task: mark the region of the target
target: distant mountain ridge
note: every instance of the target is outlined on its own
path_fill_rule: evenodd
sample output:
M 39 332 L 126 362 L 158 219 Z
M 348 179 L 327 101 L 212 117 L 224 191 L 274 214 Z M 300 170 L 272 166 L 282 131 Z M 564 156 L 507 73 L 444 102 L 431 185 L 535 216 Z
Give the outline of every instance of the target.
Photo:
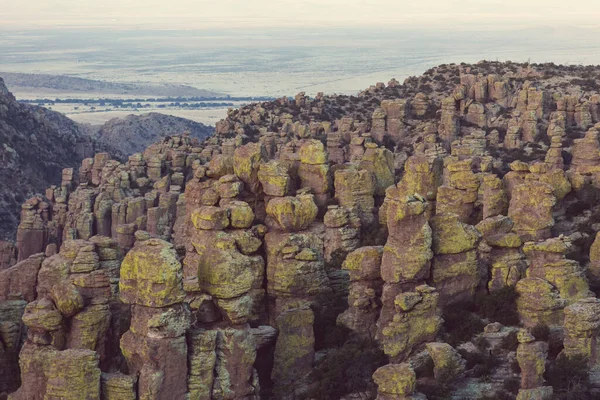
M 100 142 L 117 149 L 126 154 L 131 154 L 142 151 L 151 144 L 166 136 L 179 135 L 187 131 L 192 138 L 196 138 L 202 141 L 214 133 L 214 128 L 203 124 L 186 119 L 169 115 L 154 112 L 141 115 L 132 115 L 122 118 L 114 118 L 99 126 L 84 125 L 91 137 L 92 137 Z
M 158 84 L 152 83 L 123 83 L 88 79 L 63 75 L 37 74 L 18 73 L 0 72 L 0 76 L 4 78 L 5 83 L 12 92 L 33 92 L 42 89 L 58 93 L 65 93 L 69 92 L 101 95 L 106 94 L 139 95 L 162 97 L 227 97 L 223 94 L 186 85 L 163 83 Z

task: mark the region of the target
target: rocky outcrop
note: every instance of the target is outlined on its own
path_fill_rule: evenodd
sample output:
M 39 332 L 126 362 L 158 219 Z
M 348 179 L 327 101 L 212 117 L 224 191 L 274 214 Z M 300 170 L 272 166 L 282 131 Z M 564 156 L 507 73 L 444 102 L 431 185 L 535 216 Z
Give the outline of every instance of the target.
M 375 373 L 379 399 L 424 398 L 415 391 L 417 377 L 420 385 L 444 382 L 451 397 L 470 398 L 476 393 L 499 394 L 503 382 L 517 375 L 506 368 L 516 358 L 522 369 L 520 398 L 545 398 L 551 394 L 540 373 L 546 344 L 523 337 L 516 354 L 503 348 L 516 329 L 491 321 L 512 318 L 513 297 L 523 326 L 549 325 L 553 342 L 564 329 L 565 355 L 584 354 L 595 369 L 596 304 L 585 275 L 594 279 L 597 259 L 591 237 L 597 229 L 596 128 L 588 128 L 596 110 L 591 97 L 559 96 L 535 70 L 553 66 L 518 66 L 509 74 L 500 62 L 474 65 L 440 67 L 403 83 L 377 84 L 357 96 L 298 96 L 232 109 L 218 127 L 218 134 L 201 143 L 185 135 L 168 137 L 120 163 L 106 152 L 84 159 L 79 169 L 65 168 L 58 183 L 23 204 L 16 244 L 0 246 L 0 280 L 1 390 L 17 390 L 17 362 L 21 362 L 23 384 L 13 395 L 16 399 L 79 396 L 135 400 L 143 398 L 238 399 L 315 397 L 314 390 L 340 388 L 345 397 L 374 395 L 362 369 L 370 373 L 383 364 L 384 353 L 392 363 Z M 452 324 L 476 324 L 476 310 L 488 321 L 481 340 L 472 338 L 452 349 Z M 486 382 L 458 354 L 483 356 L 488 349 L 499 361 Z M 61 357 L 83 365 L 79 370 L 63 365 Z M 81 388 L 80 373 L 89 378 L 90 388 Z M 493 308 L 507 307 L 501 316 Z M 444 86 L 459 79 L 457 87 Z
M 438 189 L 442 182 L 443 163 L 441 158 L 437 157 L 430 159 L 425 156 L 420 154 L 408 158 L 404 166 L 405 172 L 397 187 L 400 196 L 406 196 L 418 194 L 428 200 L 431 201 L 436 199 Z
M 0 271 L 0 299 L 5 300 L 10 300 L 14 298 L 20 298 L 28 302 L 30 302 L 36 299 L 37 289 L 38 273 L 44 259 L 43 253 L 38 253 L 5 270 Z
M 121 267 L 120 297 L 123 302 L 131 305 L 131 328 L 121 337 L 120 345 L 130 373 L 138 376 L 138 394 L 139 398 L 170 399 L 185 399 L 187 391 L 187 354 L 188 350 L 185 335 L 187 329 L 190 325 L 190 313 L 188 307 L 182 303 L 185 297 L 182 268 L 171 244 L 157 239 L 137 241 L 135 246 L 126 256 Z
M 449 382 L 457 378 L 460 374 L 464 372 L 466 363 L 455 349 L 447 343 L 429 343 L 425 346 L 432 360 L 434 365 L 433 373 L 435 378 L 444 382 Z
M 589 257 L 589 264 L 586 269 L 586 275 L 591 285 L 596 286 L 600 285 L 600 233 L 596 233 L 595 239 L 590 248 Z
M 433 288 L 426 285 L 416 286 L 413 292 L 405 292 L 398 294 L 394 300 L 395 312 L 390 322 L 384 325 L 386 321 L 382 316 L 378 323 L 380 330 L 379 336 L 386 354 L 394 361 L 404 361 L 416 346 L 434 340 L 441 326 L 442 321 L 438 307 L 439 294 Z
M 460 132 L 460 121 L 458 113 L 457 100 L 453 97 L 447 97 L 441 101 L 441 119 L 438 132 L 441 139 L 446 143 L 446 147 L 456 139 Z
M 109 239 L 94 238 L 95 241 L 71 240 L 64 243 L 59 253 L 43 259 L 37 275 L 36 289 L 30 296 L 37 295 L 37 299 L 27 298 L 30 302 L 25 309 L 22 319 L 27 328 L 27 339 L 20 353 L 21 387 L 11 398 L 18 399 L 29 399 L 58 397 L 73 399 L 83 398 L 100 399 L 100 367 L 113 363 L 114 351 L 120 330 L 119 311 L 114 309 L 116 319 L 111 318 L 111 306 L 116 306 L 115 292 L 110 283 L 118 283 L 118 269 L 110 268 L 119 265 L 119 252 Z M 108 334 L 110 329 L 116 336 Z
M 553 390 L 553 386 L 543 386 L 545 382 L 544 375 L 548 353 L 548 345 L 546 342 L 536 341 L 534 337 L 526 330 L 520 330 L 518 334 L 519 345 L 518 345 L 516 358 L 521 372 L 521 386 L 517 396 L 519 400 L 530 399 L 538 399 L 543 400 L 552 398 Z
M 403 197 L 399 189 L 393 188 L 388 190 L 386 211 L 388 234 L 388 239 L 385 246 L 382 259 L 381 274 L 384 281 L 389 284 L 394 284 L 423 281 L 430 277 L 430 261 L 434 255 L 431 250 L 432 242 L 432 231 L 428 221 L 428 203 L 421 198 L 409 197 Z
M 600 300 L 594 297 L 591 297 L 582 299 L 564 309 L 564 328 L 565 332 L 564 347 L 563 353 L 568 357 L 573 356 L 583 356 L 588 362 L 590 367 L 596 366 L 600 361 L 598 358 L 598 351 L 597 338 L 600 332 Z
M 545 386 L 532 389 L 520 389 L 517 396 L 517 400 L 549 400 L 553 398 L 554 392 L 552 386 Z
M 326 205 L 330 195 L 329 193 L 332 185 L 332 178 L 328 162 L 328 156 L 324 145 L 319 141 L 313 139 L 305 142 L 299 149 L 299 159 L 300 163 L 298 167 L 298 176 L 300 179 L 300 187 L 305 188 L 309 188 L 314 195 L 315 203 L 322 208 Z
M 522 323 L 527 327 L 533 327 L 539 324 L 552 325 L 560 325 L 563 320 L 563 312 L 564 308 L 567 304 L 566 300 L 560 297 L 558 290 L 547 281 L 543 279 L 528 277 L 518 281 L 516 285 L 516 290 L 519 295 L 517 302 L 517 307 Z
M 440 213 L 454 213 L 458 215 L 461 221 L 467 223 L 474 220 L 472 215 L 474 211 L 475 203 L 478 199 L 478 193 L 480 185 L 480 175 L 473 172 L 473 162 L 471 158 L 466 160 L 454 162 L 449 162 L 447 166 L 448 171 L 448 175 L 443 185 L 438 188 L 436 210 Z
M 498 216 L 485 219 L 479 223 L 476 227 L 483 236 L 483 240 L 478 249 L 480 258 L 483 261 L 487 264 L 490 278 L 487 286 L 489 291 L 493 292 L 510 286 L 514 287 L 521 278 L 525 277 L 525 273 L 527 269 L 526 259 L 521 249 L 523 242 L 517 233 L 512 232 L 513 226 L 513 222 L 509 217 L 498 215 Z
M 100 399 L 100 382 L 101 372 L 98 366 L 98 356 L 95 352 L 88 350 L 79 350 L 71 349 L 60 351 L 52 347 L 42 346 L 28 342 L 24 346 L 21 352 L 20 361 L 22 385 L 18 391 L 10 395 L 10 400 L 41 400 L 47 398 L 62 398 L 71 400 L 80 399 Z
M 551 229 L 554 224 L 553 212 L 553 208 L 556 203 L 556 199 L 553 189 L 550 185 L 541 182 L 533 181 L 529 181 L 515 187 L 512 191 L 508 214 L 514 223 L 514 231 L 521 236 L 522 240 L 536 240 L 551 238 Z
M 187 292 L 193 297 L 201 296 L 200 292 L 206 293 L 219 314 L 233 325 L 243 324 L 256 319 L 257 310 L 264 298 L 262 284 L 264 277 L 264 258 L 255 254 L 262 244 L 261 226 L 250 230 L 255 215 L 246 203 L 236 202 L 230 204 L 230 209 L 207 206 L 197 209 L 192 215 L 192 221 L 196 229 L 191 238 L 191 248 L 184 261 Z M 230 224 L 236 226 L 228 230 Z M 210 319 L 202 322 L 214 322 Z
M 0 393 L 11 393 L 17 390 L 22 379 L 18 366 L 20 345 L 25 332 L 25 328 L 22 319 L 27 302 L 23 300 L 16 299 L 0 301 L 0 336 L 2 344 L 0 348 Z
M 299 380 L 306 376 L 314 359 L 314 339 L 313 326 L 315 317 L 309 306 L 318 304 L 317 296 L 332 292 L 325 268 L 323 250 L 323 242 L 318 233 L 323 231 L 321 226 L 311 226 L 317 215 L 317 208 L 312 195 L 301 194 L 296 197 L 283 197 L 271 199 L 267 205 L 267 225 L 273 229 L 265 235 L 265 243 L 267 258 L 267 286 L 269 295 L 275 302 L 275 325 L 279 331 L 275 348 L 275 365 L 271 376 L 276 383 L 276 391 L 287 396 L 293 394 Z
M 387 149 L 378 147 L 374 144 L 367 144 L 367 145 L 358 168 L 371 172 L 374 182 L 374 194 L 377 196 L 385 196 L 387 188 L 394 185 L 395 181 L 395 169 L 393 153 Z
M 382 400 L 393 400 L 424 399 L 425 397 L 415 392 L 416 386 L 416 374 L 409 364 L 404 363 L 400 364 L 389 364 L 378 369 L 373 375 L 373 379 L 378 388 L 378 395 L 377 399 Z
M 271 377 L 276 383 L 275 388 L 278 398 L 293 398 L 298 386 L 296 380 L 305 377 L 310 373 L 315 354 L 314 349 L 314 313 L 310 308 L 302 306 L 294 308 L 289 308 L 278 315 L 276 321 L 276 325 L 279 332 L 274 351 L 274 363 Z
M 586 188 L 593 187 L 598 187 L 597 179 L 598 171 L 600 164 L 600 150 L 599 131 L 595 127 L 586 132 L 584 138 L 575 139 L 572 148 L 572 159 L 570 168 L 567 173 L 574 190 L 580 192 Z
M 338 206 L 333 205 L 328 207 L 324 217 L 325 230 L 324 243 L 324 256 L 327 269 L 338 270 L 340 265 L 349 253 L 359 247 L 361 235 L 361 221 L 357 214 L 352 210 L 345 209 Z
M 16 249 L 13 243 L 9 242 L 4 242 L 0 241 L 0 271 L 8 268 L 15 264 L 16 264 Z
M 375 217 L 375 201 L 374 197 L 376 190 L 376 182 L 374 178 L 374 174 L 353 164 L 348 164 L 334 172 L 334 177 L 335 199 L 340 206 L 348 210 L 352 210 L 358 215 L 361 225 L 365 228 L 373 226 L 376 222 Z
M 548 353 L 548 345 L 546 342 L 536 341 L 534 337 L 526 330 L 521 330 L 518 335 L 519 345 L 517 349 L 517 359 L 521 372 L 521 390 L 535 389 L 544 385 L 544 380 L 545 364 Z
M 364 246 L 348 254 L 341 268 L 349 272 L 350 285 L 348 297 L 348 309 L 343 313 L 338 316 L 337 323 L 350 329 L 360 335 L 366 337 L 374 337 L 376 333 L 376 323 L 379 317 L 381 307 L 379 303 L 383 285 L 380 269 L 383 250 L 383 246 Z
M 439 292 L 441 304 L 449 305 L 459 303 L 464 303 L 472 300 L 477 289 L 487 277 L 487 272 L 481 270 L 476 249 L 481 239 L 481 235 L 475 227 L 462 223 L 457 214 L 449 214 L 441 213 L 431 218 L 430 222 L 432 230 L 432 249 L 434 254 L 431 271 L 431 284 Z
M 527 276 L 533 278 L 538 278 L 543 279 L 548 282 L 559 291 L 561 297 L 571 303 L 580 299 L 588 297 L 591 295 L 586 277 L 581 267 L 578 262 L 566 258 L 565 255 L 571 248 L 571 242 L 565 238 L 554 238 L 541 242 L 528 242 L 523 246 L 523 250 L 529 261 L 529 267 L 527 271 Z

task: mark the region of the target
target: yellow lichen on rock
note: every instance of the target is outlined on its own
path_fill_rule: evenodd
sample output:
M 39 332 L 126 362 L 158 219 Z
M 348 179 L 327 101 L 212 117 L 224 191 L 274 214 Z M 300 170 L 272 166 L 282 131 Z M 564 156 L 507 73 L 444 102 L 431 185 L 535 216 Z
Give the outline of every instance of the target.
M 550 229 L 554 225 L 553 208 L 556 203 L 556 198 L 554 194 L 554 190 L 550 185 L 536 181 L 528 181 L 527 183 L 516 186 L 513 191 L 509 207 L 508 216 L 514 221 L 514 229 L 524 240 L 535 240 L 548 238 L 550 235 Z
M 292 185 L 288 166 L 278 161 L 273 160 L 266 163 L 260 164 L 259 170 L 257 175 L 262 187 L 264 193 L 269 196 L 284 196 L 288 195 Z
M 567 305 L 567 301 L 561 298 L 558 291 L 548 281 L 538 278 L 528 278 L 530 277 L 519 280 L 516 286 L 516 290 L 519 295 L 517 299 L 517 307 L 522 323 L 527 327 L 533 327 L 538 324 L 554 325 L 558 325 L 562 324 L 563 318 L 563 309 Z
M 182 302 L 186 296 L 182 286 L 183 275 L 182 268 L 173 245 L 160 239 L 150 239 L 137 244 L 126 256 L 122 263 L 120 271 L 120 298 L 124 303 L 144 305 L 150 307 L 162 307 Z
M 464 371 L 466 362 L 462 358 L 458 352 L 450 345 L 446 343 L 427 343 L 426 348 L 434 363 L 434 376 L 438 379 L 445 379 L 446 381 L 454 379 Z
M 393 153 L 389 150 L 385 148 L 368 148 L 365 152 L 359 166 L 360 168 L 370 172 L 373 174 L 375 181 L 375 195 L 380 196 L 384 196 L 387 188 L 394 185 L 395 181 L 395 170 Z
M 381 246 L 364 246 L 348 254 L 342 265 L 342 269 L 349 271 L 350 281 L 380 279 L 380 266 L 383 249 Z
M 261 256 L 246 256 L 233 249 L 217 249 L 219 250 L 210 251 L 202 259 L 198 267 L 198 279 L 200 287 L 213 296 L 223 299 L 231 299 L 242 295 L 246 293 L 255 286 L 257 282 L 261 282 L 264 275 L 264 262 Z
M 405 173 L 401 180 L 397 186 L 402 195 L 412 195 L 416 193 L 428 200 L 432 201 L 436 199 L 438 189 L 442 182 L 443 166 L 443 162 L 440 157 L 430 160 L 425 155 L 415 155 L 408 158 L 405 164 Z
M 446 214 L 438 214 L 430 219 L 430 223 L 432 230 L 432 247 L 435 254 L 458 254 L 476 248 L 482 236 L 474 226 L 465 224 L 461 222 L 456 214 L 444 213 Z
M 437 307 L 439 296 L 435 289 L 425 285 L 416 287 L 415 292 L 401 293 L 395 298 L 396 311 L 392 321 L 381 329 L 381 339 L 385 353 L 395 360 L 403 361 L 417 345 L 434 340 L 442 324 L 440 313 Z
M 255 216 L 254 212 L 248 203 L 241 201 L 234 201 L 228 204 L 224 207 L 229 210 L 231 227 L 234 228 L 247 228 L 251 227 L 253 222 L 254 222 Z
M 276 384 L 276 392 L 283 398 L 285 393 L 289 394 L 289 388 L 293 381 L 304 378 L 311 370 L 315 355 L 314 348 L 315 339 L 313 330 L 314 318 L 313 311 L 307 307 L 301 308 L 294 308 L 283 312 L 277 317 L 276 322 L 279 333 L 275 347 L 274 354 L 274 364 L 271 377 Z
M 245 186 L 253 193 L 258 193 L 261 189 L 258 177 L 258 172 L 261 164 L 267 160 L 268 158 L 265 147 L 260 143 L 249 143 L 235 149 L 233 164 L 234 171 L 238 178 L 244 182 Z
M 193 224 L 196 229 L 211 230 L 221 230 L 226 228 L 230 225 L 228 209 L 212 206 L 202 206 L 192 212 L 191 219 Z
M 600 299 L 593 297 L 581 299 L 581 300 L 565 308 L 564 313 L 565 317 L 564 322 L 564 327 L 565 335 L 563 352 L 567 356 L 583 356 L 590 367 L 594 367 L 600 364 L 600 360 L 598 350 L 598 334 L 600 327 Z
M 305 142 L 300 148 L 299 152 L 300 162 L 304 164 L 316 165 L 328 163 L 328 158 L 327 153 L 325 147 L 322 142 L 317 140 L 311 139 Z
M 412 367 L 407 363 L 403 363 L 401 364 L 389 364 L 377 369 L 373 375 L 373 379 L 378 388 L 378 393 L 380 394 L 396 396 L 408 396 L 414 392 L 416 387 L 416 374 Z
M 315 203 L 312 195 L 303 194 L 296 197 L 291 197 L 273 198 L 267 205 L 266 209 L 267 215 L 273 219 L 278 225 L 280 229 L 291 232 L 299 231 L 307 228 L 315 219 L 318 213 L 318 209 Z

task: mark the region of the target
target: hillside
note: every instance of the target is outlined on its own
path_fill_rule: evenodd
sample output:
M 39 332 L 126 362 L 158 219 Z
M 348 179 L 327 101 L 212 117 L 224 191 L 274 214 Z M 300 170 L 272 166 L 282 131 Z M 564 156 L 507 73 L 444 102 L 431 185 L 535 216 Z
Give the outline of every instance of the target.
M 33 194 L 42 193 L 51 184 L 60 184 L 62 168 L 75 168 L 75 173 L 84 158 L 92 156 L 97 152 L 107 150 L 108 146 L 98 144 L 85 133 L 77 124 L 61 114 L 39 107 L 18 103 L 0 78 L 0 238 L 14 238 L 22 202 Z M 110 150 L 114 156 L 120 155 L 116 150 Z
M 319 95 L 312 99 L 303 93 L 232 110 L 217 124 L 215 134 L 201 142 L 187 135 L 166 136 L 122 162 L 101 154 L 83 162 L 76 177 L 65 176 L 63 184 L 25 202 L 16 245 L 0 242 L 0 317 L 4 318 L 0 370 L 0 392 L 12 393 L 11 400 L 63 397 L 142 400 L 230 399 L 509 400 L 583 400 L 600 398 L 600 156 L 600 67 L 482 62 L 475 64 L 444 64 L 401 82 L 378 83 L 355 96 Z M 7 104 L 15 102 L 4 92 Z
M 206 125 L 182 118 L 153 112 L 141 115 L 130 115 L 124 118 L 114 118 L 99 126 L 94 126 L 86 125 L 85 128 L 89 134 L 100 142 L 113 147 L 128 155 L 138 152 L 142 152 L 148 146 L 166 136 L 179 135 L 185 132 L 189 133 L 191 137 L 202 141 L 214 133 L 214 128 Z
M 48 97 L 53 94 L 65 97 L 81 94 L 87 98 L 114 95 L 163 97 L 224 97 L 220 93 L 196 88 L 188 85 L 161 83 L 163 84 L 145 83 L 125 83 L 95 80 L 63 75 L 35 74 L 0 72 L 7 86 L 10 90 L 23 96 L 30 94 L 34 97 L 40 97 L 36 94 L 43 94 Z

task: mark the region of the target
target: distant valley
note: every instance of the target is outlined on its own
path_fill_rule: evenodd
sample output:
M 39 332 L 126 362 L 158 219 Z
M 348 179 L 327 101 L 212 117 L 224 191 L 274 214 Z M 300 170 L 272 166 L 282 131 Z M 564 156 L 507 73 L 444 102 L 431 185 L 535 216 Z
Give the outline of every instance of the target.
M 244 106 L 250 102 L 272 100 L 272 97 L 232 97 L 218 92 L 201 89 L 184 84 L 115 82 L 106 80 L 95 80 L 63 75 L 16 73 L 0 73 L 9 89 L 21 102 L 44 107 L 62 113 L 77 122 L 86 124 L 101 125 L 114 118 L 122 118 L 132 115 L 144 115 L 157 112 L 213 126 L 218 121 L 225 117 L 228 109 Z

